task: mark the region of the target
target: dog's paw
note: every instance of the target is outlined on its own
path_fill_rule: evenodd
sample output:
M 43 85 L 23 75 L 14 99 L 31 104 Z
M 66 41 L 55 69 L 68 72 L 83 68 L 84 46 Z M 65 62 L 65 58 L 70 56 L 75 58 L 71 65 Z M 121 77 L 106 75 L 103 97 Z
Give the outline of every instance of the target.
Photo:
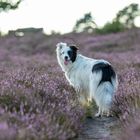
M 99 112 L 95 114 L 95 117 L 101 117 L 101 114 Z
M 108 117 L 113 117 L 113 114 L 109 112 L 105 115 Z

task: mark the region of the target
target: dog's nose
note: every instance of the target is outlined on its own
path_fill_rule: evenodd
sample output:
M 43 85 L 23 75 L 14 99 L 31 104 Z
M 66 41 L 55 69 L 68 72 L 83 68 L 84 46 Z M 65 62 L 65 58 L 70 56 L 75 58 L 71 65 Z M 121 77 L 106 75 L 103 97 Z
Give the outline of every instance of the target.
M 68 56 L 65 56 L 65 60 L 68 60 Z

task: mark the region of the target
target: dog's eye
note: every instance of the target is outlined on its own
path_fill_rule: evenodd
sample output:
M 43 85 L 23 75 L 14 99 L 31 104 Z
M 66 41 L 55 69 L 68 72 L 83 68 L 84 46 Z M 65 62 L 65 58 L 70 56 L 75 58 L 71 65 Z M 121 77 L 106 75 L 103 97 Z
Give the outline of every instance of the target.
M 63 55 L 64 53 L 65 52 L 61 52 L 60 55 Z

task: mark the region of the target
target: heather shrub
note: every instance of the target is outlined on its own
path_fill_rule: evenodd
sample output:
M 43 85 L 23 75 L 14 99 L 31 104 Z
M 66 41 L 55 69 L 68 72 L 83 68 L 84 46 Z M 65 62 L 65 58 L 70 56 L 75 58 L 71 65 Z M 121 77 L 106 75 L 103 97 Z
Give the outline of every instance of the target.
M 139 133 L 140 123 L 138 117 L 139 119 L 140 111 L 140 94 L 139 96 L 140 90 L 140 80 L 139 76 L 140 74 L 138 70 L 136 68 L 132 67 L 129 68 L 129 70 L 127 66 L 127 70 L 123 71 L 119 77 L 119 83 L 118 91 L 115 97 L 114 104 L 114 111 L 117 116 L 118 116 L 120 121 L 119 124 L 121 128 L 123 133 L 119 136 L 118 137 L 123 140 L 123 139 L 128 140 L 134 139 L 138 140 L 139 138 Z
M 47 73 L 39 65 L 32 69 L 32 66 L 25 67 L 22 69 L 21 67 L 12 70 L 5 73 L 6 79 L 4 77 L 0 82 L 0 90 L 1 88 L 0 97 L 0 138 L 3 139 L 36 139 L 36 140 L 40 139 L 44 140 L 45 139 L 57 139 L 64 140 L 76 136 L 81 126 L 81 122 L 84 116 L 84 113 L 77 100 L 76 94 L 73 88 L 68 85 L 65 81 L 64 77 L 57 71 L 53 73 L 54 75 L 51 74 L 54 68 L 49 66 L 50 68 L 46 69 Z M 10 135 L 7 136 L 7 134 L 10 130 Z M 57 69 L 56 67 L 54 71 Z
M 139 140 L 140 136 L 140 120 L 139 122 L 140 118 L 140 111 L 138 108 L 136 111 L 135 109 L 135 114 L 131 115 L 127 121 L 128 122 L 124 124 L 123 122 L 122 132 L 123 134 L 117 138 L 120 138 L 120 140 L 129 140 L 134 139 L 135 140 Z
M 78 44 L 80 53 L 89 57 L 108 60 L 114 67 L 118 75 L 119 81 L 119 85 L 117 93 L 115 97 L 113 111 L 118 117 L 120 122 L 117 129 L 121 127 L 123 133 L 118 136 L 118 139 L 138 139 L 139 135 L 140 121 L 139 122 L 140 110 L 140 78 L 139 80 L 140 61 L 139 57 L 140 51 L 139 47 L 140 41 L 140 32 L 138 29 L 137 31 L 135 36 L 132 36 L 132 30 L 125 32 L 121 32 L 116 34 L 102 35 L 102 36 L 84 33 L 78 34 L 71 33 L 66 35 L 55 35 L 49 36 L 34 34 L 21 37 L 6 36 L 0 38 L 0 112 L 0 139 L 13 140 L 33 139 L 34 140 L 64 140 L 75 137 L 82 130 L 83 120 L 85 117 L 85 110 L 79 105 L 76 93 L 66 80 L 62 72 L 57 63 L 55 52 L 55 44 L 61 41 L 68 41 L 71 43 Z M 96 107 L 93 105 L 89 107 L 86 113 L 87 117 L 91 115 L 90 111 L 97 112 Z
M 121 119 L 125 120 L 126 117 L 127 119 L 127 115 L 130 114 L 130 115 L 135 113 L 135 109 L 140 107 L 140 95 L 139 97 L 140 88 L 139 71 L 138 71 L 134 68 L 130 68 L 125 71 L 123 71 L 119 77 L 119 81 L 120 85 L 119 83 L 117 94 L 116 93 L 114 104 L 116 105 L 115 109 L 116 108 L 118 112 L 117 113 L 120 117 Z M 121 114 L 118 114 L 119 113 Z

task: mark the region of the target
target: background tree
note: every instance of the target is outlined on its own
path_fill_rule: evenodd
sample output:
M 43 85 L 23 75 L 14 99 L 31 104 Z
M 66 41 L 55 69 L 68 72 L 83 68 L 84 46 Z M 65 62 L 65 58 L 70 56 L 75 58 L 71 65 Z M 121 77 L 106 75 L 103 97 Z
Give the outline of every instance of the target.
M 14 10 L 17 9 L 22 0 L 19 0 L 15 2 L 16 1 L 8 0 L 0 0 L 0 12 L 6 11 L 5 12 L 10 10 Z M 0 33 L 0 37 L 2 35 L 1 31 Z
M 135 4 L 134 3 L 130 4 L 129 6 L 127 6 L 118 12 L 115 18 L 114 18 L 112 22 L 108 23 L 105 24 L 102 28 L 98 28 L 96 29 L 96 33 L 105 34 L 110 33 L 114 33 L 122 31 L 126 29 L 130 29 L 135 27 L 135 21 L 136 17 L 140 16 L 140 10 L 138 6 L 138 4 Z
M 133 3 L 123 9 L 119 11 L 115 19 L 115 21 L 122 23 L 126 28 L 131 28 L 135 27 L 135 23 L 133 22 L 135 22 L 135 18 L 138 16 L 140 16 L 140 10 L 138 4 Z
M 16 2 L 11 0 L 0 0 L 0 12 L 5 11 L 13 10 L 17 9 L 22 0 L 17 0 Z
M 77 21 L 73 29 L 74 32 L 84 32 L 82 31 L 92 32 L 93 30 L 96 26 L 96 24 L 93 20 L 91 13 L 86 13 L 83 18 L 82 18 L 78 20 Z

